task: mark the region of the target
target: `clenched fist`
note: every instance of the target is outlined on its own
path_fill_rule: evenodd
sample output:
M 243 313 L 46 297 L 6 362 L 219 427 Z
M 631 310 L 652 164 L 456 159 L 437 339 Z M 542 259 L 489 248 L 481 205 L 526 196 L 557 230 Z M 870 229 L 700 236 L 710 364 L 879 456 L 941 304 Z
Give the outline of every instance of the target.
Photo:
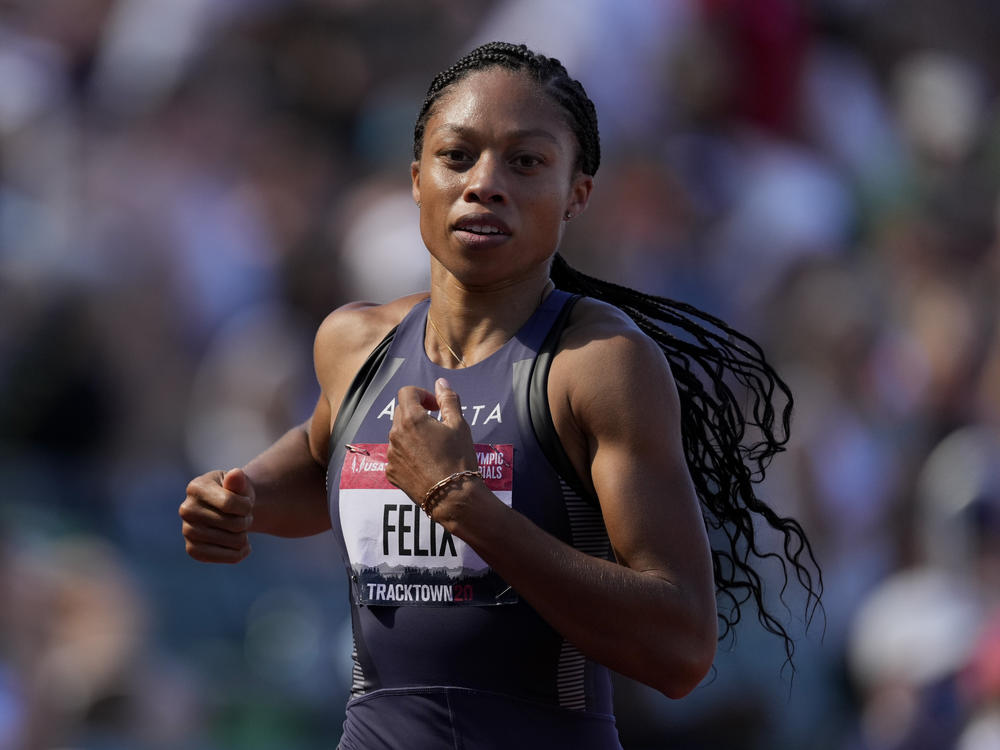
M 478 466 L 470 429 L 462 414 L 459 396 L 443 377 L 435 382 L 435 393 L 413 386 L 404 387 L 398 392 L 392 427 L 389 432 L 389 445 L 387 453 L 386 476 L 389 482 L 403 490 L 417 505 L 423 500 L 427 491 L 437 482 L 455 472 L 470 470 L 475 471 Z M 441 420 L 431 417 L 428 412 L 440 410 Z
M 246 558 L 251 550 L 248 533 L 253 521 L 254 489 L 249 477 L 239 468 L 227 472 L 213 471 L 193 479 L 187 486 L 186 497 L 179 509 L 187 554 L 200 562 L 236 563 Z

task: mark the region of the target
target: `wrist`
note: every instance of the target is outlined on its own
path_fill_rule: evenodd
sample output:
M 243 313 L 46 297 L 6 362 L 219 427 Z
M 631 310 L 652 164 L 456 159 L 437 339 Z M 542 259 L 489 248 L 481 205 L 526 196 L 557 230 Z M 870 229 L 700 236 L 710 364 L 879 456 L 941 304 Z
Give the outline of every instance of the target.
M 418 504 L 421 509 L 428 517 L 433 519 L 434 509 L 453 491 L 460 489 L 462 485 L 469 481 L 482 480 L 482 473 L 478 470 L 463 470 L 451 474 L 445 477 L 428 489 L 423 498 Z

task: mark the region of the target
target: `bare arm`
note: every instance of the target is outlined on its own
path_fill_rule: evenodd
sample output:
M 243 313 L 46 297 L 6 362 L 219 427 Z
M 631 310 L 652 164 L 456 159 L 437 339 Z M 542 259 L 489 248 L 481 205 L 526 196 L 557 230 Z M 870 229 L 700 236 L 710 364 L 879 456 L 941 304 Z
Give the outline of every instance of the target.
M 238 563 L 251 553 L 249 532 L 261 532 L 288 537 L 309 536 L 330 528 L 325 491 L 325 461 L 331 410 L 326 392 L 320 395 L 313 413 L 308 421 L 291 429 L 243 468 L 226 472 L 212 471 L 195 478 L 188 484 L 185 498 L 179 509 L 187 553 L 195 559 L 204 562 Z M 331 324 L 325 321 L 316 338 L 314 358 L 318 355 Z
M 325 448 L 329 439 L 320 433 L 329 422 L 329 409 L 325 398 L 321 397 L 312 418 L 304 424 L 292 428 L 268 449 L 249 462 L 244 468 L 254 488 L 253 522 L 249 530 L 285 537 L 299 537 L 317 534 L 330 528 L 325 486 Z M 319 425 L 315 430 L 311 429 L 312 424 Z
M 308 536 L 330 528 L 324 489 L 324 469 L 313 456 L 314 447 L 310 440 L 309 425 L 321 422 L 323 398 L 310 421 L 292 429 L 242 469 L 209 472 L 193 479 L 187 486 L 186 496 L 179 509 L 187 553 L 200 562 L 238 563 L 251 553 L 249 532 L 263 532 L 286 537 Z
M 680 440 L 678 400 L 666 362 L 654 345 L 635 331 L 610 338 L 580 355 L 589 361 L 568 395 L 585 440 L 589 470 L 619 564 L 588 556 L 559 541 L 502 503 L 480 482 L 472 479 L 455 485 L 434 512 L 435 519 L 466 541 L 561 634 L 592 658 L 621 673 L 651 685 L 670 697 L 680 697 L 695 687 L 711 667 L 717 635 L 713 577 L 707 536 L 685 463 Z M 462 420 L 457 394 L 440 386 L 435 396 L 413 388 L 401 393 L 390 441 L 389 478 L 419 501 L 428 487 L 443 476 L 476 466 L 467 424 Z M 426 416 L 426 409 L 440 406 L 446 417 L 441 423 Z
M 346 305 L 328 316 L 317 333 L 314 348 L 315 367 L 321 393 L 310 419 L 290 430 L 241 469 L 209 472 L 192 480 L 188 485 L 185 499 L 179 509 L 188 554 L 199 561 L 233 563 L 241 561 L 250 553 L 249 531 L 288 537 L 308 536 L 331 528 L 325 489 L 325 474 L 332 417 L 342 400 L 354 375 L 375 345 L 422 295 L 414 295 L 383 306 L 360 303 Z
M 243 468 L 226 472 L 212 471 L 195 478 L 188 484 L 185 498 L 179 509 L 187 554 L 202 562 L 238 563 L 252 552 L 248 532 L 261 532 L 288 537 L 308 536 L 331 528 L 326 506 L 324 462 L 330 422 L 329 398 L 322 392 L 313 413 L 308 421 L 291 429 Z M 314 358 L 329 325 L 325 321 L 316 338 Z

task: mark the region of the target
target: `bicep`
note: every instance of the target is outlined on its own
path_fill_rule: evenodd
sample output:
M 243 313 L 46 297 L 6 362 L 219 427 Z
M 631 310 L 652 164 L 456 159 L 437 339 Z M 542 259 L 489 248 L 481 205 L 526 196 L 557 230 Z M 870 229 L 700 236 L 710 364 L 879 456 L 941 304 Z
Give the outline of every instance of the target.
M 331 432 L 331 410 L 328 399 L 325 394 L 321 393 L 310 419 L 304 425 L 308 438 L 310 452 L 314 460 L 323 467 L 328 463 Z
M 677 447 L 661 433 L 642 431 L 643 440 L 622 439 L 613 437 L 598 438 L 591 463 L 591 472 L 595 490 L 599 499 L 609 537 L 617 559 L 622 564 L 639 571 L 654 572 L 677 582 L 684 578 L 700 579 L 708 567 L 708 541 L 697 499 L 689 473 Z
M 583 414 L 589 448 L 591 480 L 600 502 L 609 536 L 619 562 L 633 569 L 657 575 L 701 596 L 714 596 L 709 545 L 698 499 L 688 470 L 681 441 L 679 400 L 669 368 L 661 354 L 643 343 L 625 342 L 626 352 L 614 353 L 620 364 L 615 369 L 589 368 L 593 379 L 581 387 L 590 391 Z M 601 373 L 615 372 L 613 379 L 601 378 Z

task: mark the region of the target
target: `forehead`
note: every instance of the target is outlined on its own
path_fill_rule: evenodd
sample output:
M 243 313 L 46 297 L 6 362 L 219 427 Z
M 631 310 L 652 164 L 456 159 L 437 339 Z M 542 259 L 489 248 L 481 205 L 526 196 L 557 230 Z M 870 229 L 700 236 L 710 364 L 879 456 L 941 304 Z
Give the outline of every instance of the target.
M 558 138 L 573 137 L 563 112 L 542 87 L 525 72 L 493 67 L 469 73 L 447 88 L 435 104 L 428 121 L 427 133 L 456 126 L 488 132 L 506 132 L 530 130 L 546 130 Z

